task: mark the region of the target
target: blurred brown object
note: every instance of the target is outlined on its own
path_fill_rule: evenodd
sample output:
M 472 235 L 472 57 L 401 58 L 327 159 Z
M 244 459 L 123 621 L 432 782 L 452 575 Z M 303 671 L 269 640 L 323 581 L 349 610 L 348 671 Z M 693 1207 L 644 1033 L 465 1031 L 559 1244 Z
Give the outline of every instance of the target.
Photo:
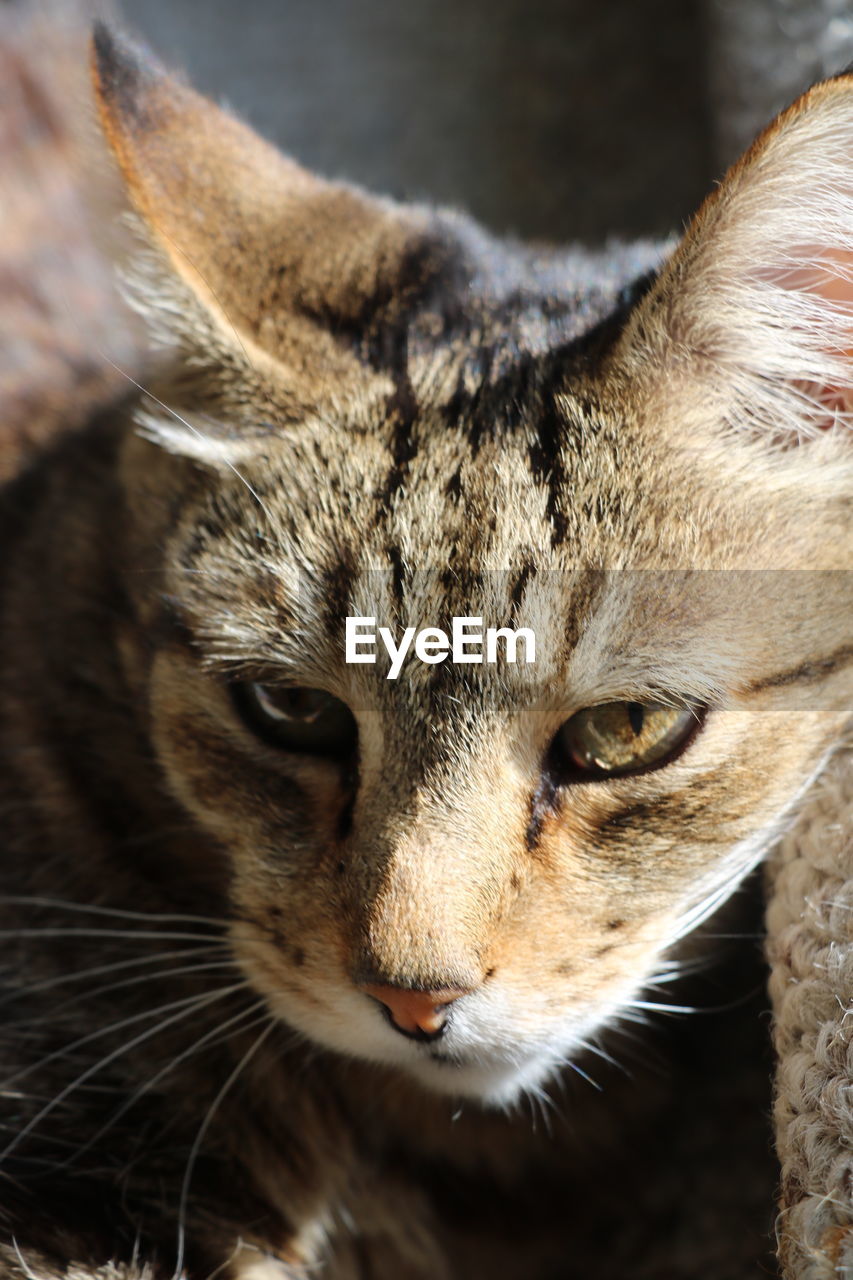
M 117 292 L 108 241 L 115 198 L 112 175 L 101 157 L 92 119 L 86 72 L 88 19 L 82 8 L 65 1 L 59 5 L 0 5 L 0 287 L 0 482 L 19 470 L 42 441 L 58 430 L 71 429 L 98 405 L 120 394 L 127 381 L 114 365 L 134 373 L 139 362 L 133 323 Z

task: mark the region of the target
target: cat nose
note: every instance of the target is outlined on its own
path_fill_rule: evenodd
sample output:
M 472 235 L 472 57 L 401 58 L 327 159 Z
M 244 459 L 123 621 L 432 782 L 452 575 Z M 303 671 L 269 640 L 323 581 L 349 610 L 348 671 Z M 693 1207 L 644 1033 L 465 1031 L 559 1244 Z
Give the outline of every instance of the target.
M 419 991 L 387 985 L 370 984 L 360 987 L 364 992 L 382 1005 L 393 1027 L 402 1034 L 418 1040 L 430 1040 L 439 1038 L 443 1034 L 447 1017 L 447 1009 L 453 1002 L 470 992 L 462 989 L 446 989 L 430 991 Z

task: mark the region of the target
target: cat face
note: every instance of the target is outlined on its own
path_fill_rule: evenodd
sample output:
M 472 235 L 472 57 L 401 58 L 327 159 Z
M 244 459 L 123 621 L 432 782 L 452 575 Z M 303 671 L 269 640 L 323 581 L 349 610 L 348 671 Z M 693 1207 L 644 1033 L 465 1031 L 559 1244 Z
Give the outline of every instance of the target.
M 769 249 L 744 283 L 757 187 L 774 176 L 812 115 L 830 110 L 820 95 L 767 138 L 761 164 L 739 168 L 641 299 L 623 287 L 662 257 L 654 247 L 583 256 L 509 251 L 457 216 L 400 208 L 312 179 L 192 93 L 101 40 L 99 80 L 103 118 L 155 247 L 137 296 L 179 350 L 124 443 L 124 476 L 140 630 L 123 638 L 123 661 L 146 713 L 165 786 L 224 858 L 234 953 L 254 985 L 284 1021 L 317 1045 L 398 1068 L 433 1090 L 504 1105 L 562 1065 L 666 968 L 665 950 L 713 909 L 763 853 L 840 732 L 850 708 L 849 456 L 845 391 L 825 328 L 783 372 L 772 365 L 790 335 L 780 321 L 768 336 L 768 307 L 850 321 L 820 277 L 790 274 L 795 232 L 782 270 Z M 387 664 L 345 662 L 346 616 L 373 617 L 397 633 L 476 616 L 492 627 L 529 627 L 537 637 L 535 663 L 424 663 L 412 655 L 392 681 Z M 838 89 L 853 132 L 853 90 Z M 193 136 L 193 166 L 179 160 Z

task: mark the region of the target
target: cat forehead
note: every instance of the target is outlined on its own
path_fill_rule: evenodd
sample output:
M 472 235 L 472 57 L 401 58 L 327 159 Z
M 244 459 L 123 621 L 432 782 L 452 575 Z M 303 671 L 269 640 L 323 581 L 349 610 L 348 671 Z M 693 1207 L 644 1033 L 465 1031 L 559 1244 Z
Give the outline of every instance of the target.
M 343 545 L 402 535 L 428 564 L 436 549 L 458 542 L 463 529 L 468 550 L 510 551 L 524 537 L 542 550 L 566 539 L 585 470 L 598 480 L 597 509 L 600 516 L 609 480 L 616 489 L 614 454 L 626 444 L 619 436 L 624 414 L 596 382 L 600 357 L 620 332 L 634 300 L 647 286 L 661 246 L 612 246 L 606 252 L 541 255 L 498 249 L 480 232 L 480 261 L 475 282 L 468 245 L 465 272 L 438 269 L 435 252 L 411 268 L 420 288 L 402 289 L 392 308 L 361 319 L 356 332 L 336 334 L 347 355 L 346 374 L 319 361 L 312 368 L 313 402 L 279 416 L 276 412 L 292 385 L 292 368 L 287 353 L 273 366 L 273 379 L 283 392 L 270 403 L 268 388 L 249 389 L 242 413 L 238 466 L 252 487 L 228 486 L 251 507 L 252 491 L 266 494 L 298 541 L 312 533 Z M 214 455 L 220 441 L 213 423 L 199 423 Z M 190 450 L 204 454 L 205 442 L 196 435 Z M 227 417 L 217 430 L 233 437 Z M 432 272 L 429 288 L 417 271 Z
M 634 492 L 640 461 L 629 457 L 622 420 L 603 406 L 591 405 L 578 386 L 572 394 L 549 387 L 547 397 L 537 394 L 512 426 L 463 420 L 432 404 L 406 423 L 391 421 L 361 434 L 321 419 L 307 421 L 263 444 L 258 454 L 215 476 L 181 523 L 179 537 L 166 554 L 179 565 L 181 595 L 201 575 L 228 573 L 230 606 L 252 611 L 254 595 L 298 617 L 304 610 L 308 583 L 312 617 L 320 611 L 335 628 L 349 612 L 405 618 L 405 625 L 427 625 L 433 618 L 482 612 L 494 619 L 510 616 L 535 576 L 545 612 L 563 617 L 563 603 L 575 595 L 564 587 L 562 575 L 604 564 L 616 565 L 640 554 L 645 544 L 658 552 L 663 544 L 654 502 L 628 501 L 626 491 Z
M 561 553 L 582 547 L 591 556 L 601 547 L 594 533 L 625 508 L 619 495 L 631 479 L 619 472 L 619 456 L 627 461 L 624 417 L 577 370 L 572 377 L 566 369 L 513 367 L 494 381 L 467 388 L 457 368 L 439 396 L 434 393 L 436 365 L 415 359 L 409 362 L 404 382 L 340 407 L 335 415 L 320 414 L 259 440 L 234 470 L 213 477 L 209 494 L 222 519 L 212 519 L 206 510 L 202 524 L 210 544 L 222 537 L 232 542 L 236 525 L 274 524 L 284 554 L 309 555 L 322 564 L 336 556 L 366 565 L 381 565 L 395 547 L 421 569 L 458 557 L 461 566 L 501 568 L 534 554 L 540 569 L 561 561 Z M 420 392 L 428 384 L 434 392 L 428 397 Z

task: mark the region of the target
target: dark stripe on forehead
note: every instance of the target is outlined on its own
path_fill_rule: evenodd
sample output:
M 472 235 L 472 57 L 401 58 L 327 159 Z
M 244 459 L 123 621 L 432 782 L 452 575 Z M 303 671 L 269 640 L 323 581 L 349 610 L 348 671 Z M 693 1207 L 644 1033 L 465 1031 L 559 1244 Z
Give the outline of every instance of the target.
M 592 372 L 596 363 L 618 338 L 636 301 L 645 295 L 655 278 L 653 272 L 623 290 L 617 308 L 587 332 L 544 358 L 540 363 L 536 392 L 528 409 L 528 422 L 533 434 L 528 450 L 529 462 L 534 479 L 546 490 L 546 512 L 551 525 L 552 547 L 564 545 L 570 533 L 567 453 L 581 451 L 583 433 L 601 431 L 589 383 L 586 395 L 583 391 L 583 371 Z M 574 381 L 578 384 L 572 387 L 582 411 L 582 421 L 574 424 L 560 407 L 559 396 Z M 612 511 L 612 501 L 606 508 L 600 494 L 595 503 L 587 501 L 583 509 L 586 517 L 601 523 Z
M 565 493 L 567 478 L 563 460 L 561 443 L 566 431 L 565 421 L 559 410 L 554 393 L 544 398 L 533 425 L 534 434 L 528 452 L 532 475 L 538 484 L 546 489 L 546 513 L 551 526 L 551 541 L 553 547 L 561 546 L 566 540 L 569 526 L 565 510 Z
M 601 303 L 592 309 L 590 328 L 577 334 L 578 318 L 590 299 L 511 294 L 500 300 L 468 299 L 458 262 L 452 267 L 449 258 L 432 279 L 432 292 L 414 292 L 402 300 L 392 323 L 374 330 L 369 346 L 369 364 L 391 376 L 395 386 L 385 405 L 390 434 L 391 465 L 375 496 L 378 503 L 386 505 L 406 482 L 418 448 L 416 421 L 421 408 L 409 373 L 409 347 L 418 357 L 440 350 L 458 366 L 456 385 L 442 409 L 447 426 L 461 428 L 474 459 L 484 444 L 504 432 L 533 432 L 528 457 L 535 480 L 547 489 L 547 510 L 554 547 L 565 543 L 570 529 L 565 513 L 566 476 L 561 447 L 570 429 L 558 405 L 558 395 L 573 371 L 577 373 L 601 355 L 621 333 L 631 309 L 648 290 L 656 275 L 652 272 L 623 288 L 610 312 L 601 318 Z M 522 346 L 523 320 L 526 314 L 553 327 L 552 349 L 535 354 Z M 428 318 L 441 328 L 437 338 L 433 326 L 419 327 Z
M 397 256 L 379 257 L 372 261 L 372 286 L 356 271 L 354 288 L 340 290 L 333 309 L 326 298 L 295 297 L 290 304 L 329 334 L 373 371 L 388 374 L 396 380 L 403 370 L 407 332 L 419 312 L 438 310 L 445 306 L 455 311 L 465 295 L 471 270 L 464 249 L 452 234 L 448 234 L 436 218 L 428 226 L 412 227 L 408 243 Z
M 327 625 L 334 635 L 343 624 L 343 619 L 350 613 L 352 592 L 356 575 L 355 563 L 349 555 L 345 553 L 338 563 L 324 572 L 324 602 Z
M 391 565 L 392 583 L 392 596 L 399 610 L 402 611 L 405 594 L 405 589 L 412 576 L 406 571 L 401 550 L 397 545 L 393 545 L 388 548 L 388 554 Z
M 398 490 L 404 485 L 407 478 L 410 464 L 417 452 L 417 444 L 414 427 L 418 412 L 418 403 L 411 381 L 408 366 L 407 344 L 405 330 L 401 329 L 392 335 L 398 348 L 390 363 L 390 371 L 394 380 L 394 390 L 386 402 L 387 419 L 392 428 L 390 447 L 392 460 L 384 483 L 377 492 L 376 500 L 386 506 Z
M 434 235 L 425 235 L 413 243 L 401 259 L 394 277 L 371 303 L 371 314 L 359 316 L 353 327 L 353 340 L 362 359 L 374 370 L 390 377 L 394 388 L 385 403 L 386 418 L 391 428 L 391 464 L 384 482 L 375 493 L 376 502 L 387 505 L 407 478 L 409 466 L 417 451 L 414 427 L 419 407 L 409 372 L 409 347 L 411 331 L 418 312 L 431 304 L 437 292 L 444 286 L 449 297 L 453 298 L 452 282 L 460 272 L 458 251 L 454 245 Z
M 512 432 L 534 428 L 571 370 L 589 358 L 591 351 L 614 339 L 622 327 L 627 313 L 622 306 L 581 334 L 574 333 L 584 300 L 576 299 L 513 296 L 483 308 L 481 315 L 472 311 L 459 331 L 448 336 L 445 349 L 456 354 L 458 371 L 455 389 L 443 408 L 448 424 L 461 426 L 475 459 L 484 443 L 495 438 L 501 432 Z M 523 346 L 523 319 L 528 315 L 534 324 L 541 324 L 546 314 L 552 330 L 551 348 L 532 353 Z
M 527 561 L 519 571 L 510 593 L 510 602 L 511 608 L 510 619 L 513 623 L 517 621 L 519 611 L 522 605 L 525 592 L 529 581 L 537 573 L 536 565 L 531 561 Z
M 555 592 L 563 590 L 566 609 L 564 614 L 562 660 L 568 662 L 579 641 L 581 634 L 593 617 L 608 583 L 608 573 L 598 568 L 575 572 L 569 577 L 553 573 Z M 560 582 L 565 582 L 565 587 L 561 589 Z
M 492 346 L 474 352 L 459 376 L 457 388 L 446 409 L 447 418 L 452 423 L 459 422 L 465 433 L 473 459 L 477 457 L 484 443 L 495 439 L 499 431 L 517 431 L 528 418 L 531 387 L 535 386 L 538 361 L 526 352 L 520 352 L 500 333 Z M 494 370 L 506 362 L 508 348 L 512 353 L 510 368 L 495 377 Z M 464 385 L 472 380 L 476 382 L 474 392 L 467 391 Z

